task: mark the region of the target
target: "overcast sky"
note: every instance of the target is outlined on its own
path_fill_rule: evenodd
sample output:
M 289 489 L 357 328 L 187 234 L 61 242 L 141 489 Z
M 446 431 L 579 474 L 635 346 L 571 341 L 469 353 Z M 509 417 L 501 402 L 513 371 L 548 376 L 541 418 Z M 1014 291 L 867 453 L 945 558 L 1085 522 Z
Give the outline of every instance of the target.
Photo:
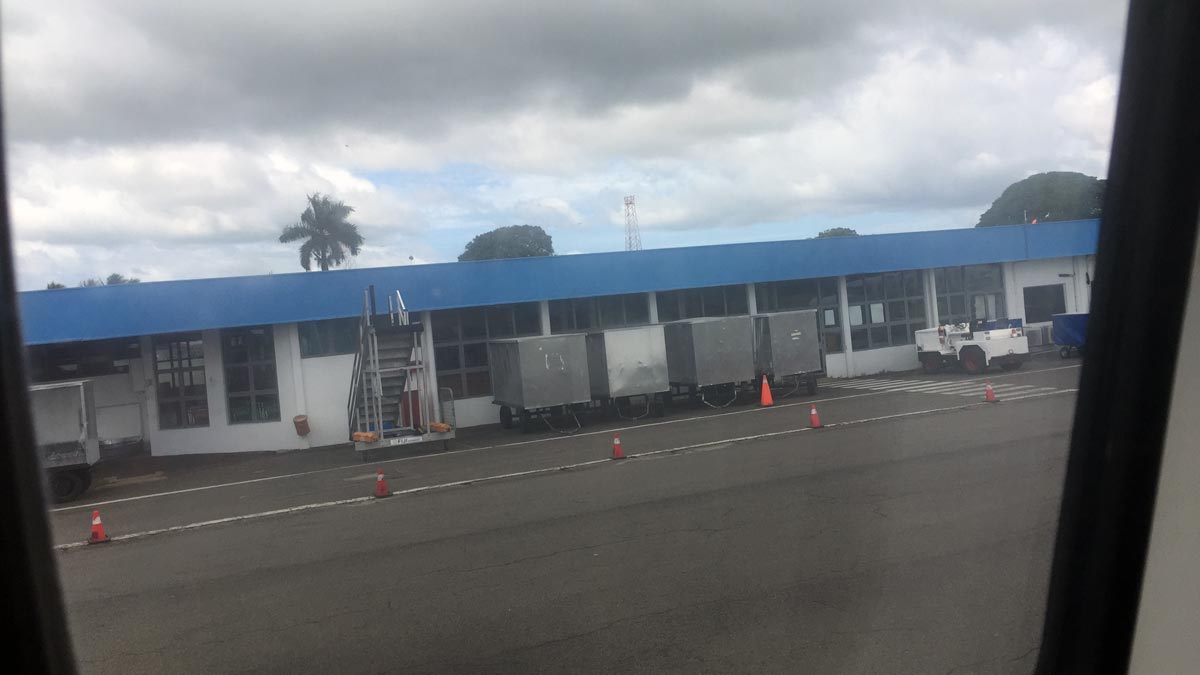
M 623 247 L 623 195 L 636 194 L 645 247 L 807 237 L 829 226 L 850 226 L 863 233 L 970 226 L 1006 185 L 1034 172 L 1069 169 L 1102 176 L 1106 173 L 1126 2 L 1106 0 L 984 2 L 973 0 L 607 2 L 578 7 L 559 0 L 509 3 L 361 1 L 207 2 L 14 0 L 3 5 L 4 96 L 11 198 L 21 285 L 25 290 L 118 272 L 148 280 L 299 271 L 295 246 L 276 243 L 279 229 L 298 218 L 308 192 L 328 193 L 352 206 L 367 243 L 357 267 L 454 260 L 470 237 L 496 226 L 529 222 L 548 229 L 559 253 L 617 250 Z

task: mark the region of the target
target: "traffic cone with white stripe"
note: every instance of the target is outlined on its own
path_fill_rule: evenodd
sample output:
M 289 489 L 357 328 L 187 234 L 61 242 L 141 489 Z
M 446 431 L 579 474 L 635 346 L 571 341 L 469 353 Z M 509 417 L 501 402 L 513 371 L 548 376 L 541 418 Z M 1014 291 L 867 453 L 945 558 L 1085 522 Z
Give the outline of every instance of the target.
M 374 496 L 377 498 L 382 498 L 391 496 L 391 493 L 386 483 L 382 469 L 378 469 L 376 479 Z
M 618 460 L 625 459 L 625 456 L 623 452 L 621 442 L 618 433 L 614 433 L 613 440 L 612 456 L 611 457 L 612 460 Z
M 815 404 L 811 406 L 810 413 L 810 428 L 821 428 L 822 426 Z
M 985 381 L 985 402 L 992 403 L 998 402 L 996 397 L 992 386 L 989 381 Z
M 102 521 L 98 510 L 94 510 L 92 516 L 91 531 L 87 543 L 92 544 L 107 543 L 111 539 L 106 535 Z

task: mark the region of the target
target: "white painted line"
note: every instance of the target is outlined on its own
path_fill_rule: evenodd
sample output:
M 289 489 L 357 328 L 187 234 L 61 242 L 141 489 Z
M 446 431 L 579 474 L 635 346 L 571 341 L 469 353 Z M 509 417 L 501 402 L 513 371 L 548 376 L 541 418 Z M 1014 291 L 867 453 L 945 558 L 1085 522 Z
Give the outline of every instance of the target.
M 972 382 L 970 383 L 961 383 L 951 386 L 944 387 L 940 389 L 923 392 L 924 393 L 947 394 L 955 394 L 974 389 L 982 389 L 985 385 L 981 382 Z
M 376 501 L 374 496 L 360 497 L 315 503 L 249 514 L 228 517 L 110 537 L 113 542 L 135 540 L 163 534 L 193 530 L 216 525 L 252 520 L 323 508 Z M 536 475 L 553 473 L 586 467 L 618 462 L 605 458 L 575 463 L 409 488 L 392 492 L 392 496 L 416 494 L 437 490 Z M 627 455 L 627 460 L 670 454 L 676 454 L 694 450 L 807 432 L 818 430 L 810 427 L 801 427 L 781 431 L 729 438 Z M 856 426 L 881 421 L 982 407 L 990 404 L 983 402 L 976 402 L 923 410 L 898 413 L 861 419 L 825 424 L 822 429 Z M 89 546 L 85 541 L 55 545 L 54 550 L 66 550 Z M 1073 389 L 1022 396 L 1018 399 L 1034 398 L 1077 391 Z
M 999 386 L 993 386 L 993 391 L 998 397 L 1002 395 L 1007 396 L 1014 393 L 1019 393 L 1023 394 L 1028 392 L 1022 390 L 1032 389 L 1032 386 L 1028 385 L 1020 386 L 1001 385 Z M 960 394 L 963 397 L 983 395 L 987 389 L 981 389 L 970 393 Z
M 897 383 L 866 387 L 867 388 L 873 390 L 899 390 L 910 391 L 915 385 L 913 383 L 897 382 Z
M 48 511 L 52 513 L 91 509 L 100 506 L 137 501 L 285 479 L 295 478 L 354 469 L 362 470 L 367 463 L 360 463 L 224 483 L 201 486 L 55 508 Z M 620 433 L 628 431 L 735 415 L 748 414 L 800 406 L 879 395 L 889 392 L 867 392 L 809 400 L 780 403 L 770 407 L 757 407 L 706 415 L 693 416 L 574 434 L 570 437 L 582 437 Z M 370 466 L 412 461 L 557 441 L 561 441 L 565 437 L 556 436 L 484 446 L 463 448 L 455 450 L 395 458 L 370 462 Z
M 91 509 L 100 506 L 137 501 L 264 482 L 363 468 L 365 464 L 359 463 L 313 470 L 181 489 L 55 508 L 48 511 L 52 513 Z M 734 415 L 748 414 L 799 406 L 887 394 L 891 391 L 873 391 L 869 392 L 786 403 L 778 403 L 774 406 L 765 408 L 759 407 L 708 415 L 692 416 L 596 431 L 577 433 L 572 437 L 584 437 L 594 435 L 607 434 Z M 371 465 L 389 464 L 542 443 L 561 440 L 563 436 L 552 436 L 544 438 L 476 447 L 375 461 Z M 1080 368 L 1080 364 L 1001 375 L 990 378 L 994 380 L 1009 377 Z M 865 380 L 847 380 L 844 382 L 860 382 Z
M 1035 393 L 1027 393 L 1023 395 L 1004 399 L 1008 401 L 1014 401 L 1047 396 L 1065 393 L 1074 393 L 1079 391 L 1078 387 L 1069 389 L 1059 389 L 1051 391 L 1042 391 Z

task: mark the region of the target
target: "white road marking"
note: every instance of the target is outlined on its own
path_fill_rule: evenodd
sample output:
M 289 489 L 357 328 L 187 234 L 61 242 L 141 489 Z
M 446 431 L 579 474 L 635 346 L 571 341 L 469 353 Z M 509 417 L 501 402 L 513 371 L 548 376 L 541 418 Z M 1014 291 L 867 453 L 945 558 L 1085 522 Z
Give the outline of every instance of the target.
M 121 535 L 110 536 L 113 542 L 135 540 L 169 533 L 188 531 L 223 524 L 253 520 L 317 509 L 376 501 L 373 495 L 293 506 L 286 508 L 209 520 Z M 568 464 L 428 485 L 393 491 L 392 496 L 406 495 L 535 475 L 546 474 L 611 463 L 615 464 L 622 462 L 604 458 Z M 740 443 L 820 430 L 805 426 L 786 430 L 736 437 L 626 455 L 626 461 L 704 449 L 719 449 Z M 826 424 L 820 429 L 833 429 L 908 417 L 971 409 L 990 405 L 984 402 L 976 402 L 916 411 L 912 411 Z M 1018 399 L 1038 398 L 1079 391 L 1071 389 L 1022 396 Z M 55 545 L 54 550 L 76 549 L 88 546 L 86 541 Z
M 144 500 L 217 489 L 362 468 L 362 462 L 348 465 L 201 486 L 55 508 L 48 511 L 52 513 L 91 509 L 100 506 Z M 887 394 L 896 390 L 885 390 L 786 403 L 781 403 L 765 408 L 760 407 L 708 415 L 693 416 L 642 424 L 573 434 L 578 437 L 615 433 L 727 416 L 756 413 L 765 411 Z M 470 447 L 436 453 L 395 458 L 371 462 L 372 465 L 387 464 L 543 443 L 561 440 L 562 436 L 551 436 L 544 438 L 477 447 Z M 994 380 L 1009 377 L 1069 369 L 1080 368 L 1079 364 L 1001 375 L 990 378 Z M 845 380 L 836 384 L 842 385 L 863 380 Z M 835 382 L 824 382 L 822 386 L 833 387 Z M 989 378 L 981 377 L 974 379 L 983 380 Z
M 1033 385 L 1022 385 L 1020 386 L 1006 385 L 993 386 L 994 393 L 998 396 L 1008 396 L 1014 393 L 1029 393 L 1023 390 L 1033 389 Z M 973 392 L 959 395 L 965 397 L 983 395 L 986 391 L 986 387 Z

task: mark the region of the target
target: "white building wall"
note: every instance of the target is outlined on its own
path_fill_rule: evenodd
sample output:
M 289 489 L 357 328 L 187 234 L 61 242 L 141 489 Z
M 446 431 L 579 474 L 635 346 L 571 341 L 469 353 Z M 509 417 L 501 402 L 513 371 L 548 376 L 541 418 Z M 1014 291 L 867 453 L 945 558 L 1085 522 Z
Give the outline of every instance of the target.
M 352 371 L 355 358 L 354 353 L 301 359 L 301 375 L 306 406 L 303 412 L 297 414 L 307 414 L 311 431 L 307 439 L 309 447 L 315 447 L 346 443 L 348 438 L 349 421 L 346 408 Z
M 887 372 L 898 372 L 916 369 L 919 365 L 914 344 L 858 351 L 853 353 L 853 370 L 844 376 L 859 376 L 872 375 Z
M 1059 284 L 1064 287 L 1064 300 L 1065 308 L 1068 313 L 1088 311 L 1090 291 L 1085 274 L 1078 272 L 1090 273 L 1086 266 L 1086 260 L 1082 265 L 1074 258 L 1056 258 L 1016 262 L 1011 264 L 1012 273 L 1011 298 L 1008 303 L 1011 317 L 1026 320 L 1023 289 L 1028 287 Z M 1010 291 L 1006 273 L 1006 295 Z M 1048 325 L 1047 322 L 1036 325 Z
M 202 331 L 209 412 L 209 426 L 185 429 L 159 429 L 154 388 L 146 389 L 149 422 L 148 434 L 153 455 L 167 455 L 289 450 L 309 447 L 308 441 L 296 434 L 292 418 L 301 413 L 298 409 L 292 356 L 299 343 L 295 324 L 280 324 L 273 327 L 281 416 L 280 421 L 232 424 L 228 422 L 219 329 Z M 147 372 L 153 372 L 153 353 L 144 349 L 144 361 L 149 362 Z

